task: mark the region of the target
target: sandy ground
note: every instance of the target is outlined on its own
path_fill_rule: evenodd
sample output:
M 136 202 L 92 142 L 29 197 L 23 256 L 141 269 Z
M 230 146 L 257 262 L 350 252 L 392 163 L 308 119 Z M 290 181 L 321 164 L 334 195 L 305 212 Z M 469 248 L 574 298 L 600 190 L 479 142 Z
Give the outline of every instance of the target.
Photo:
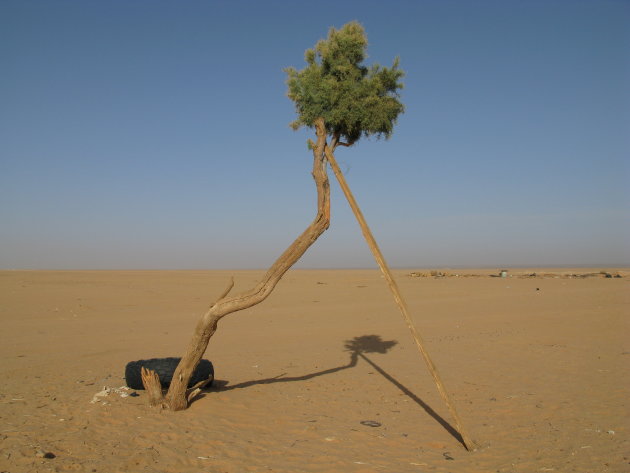
M 629 414 L 630 386 L 630 273 L 621 278 L 556 278 L 569 270 L 558 270 L 543 278 L 516 278 L 533 270 L 511 270 L 509 278 L 463 277 L 475 271 L 450 271 L 460 277 L 409 277 L 411 270 L 395 272 L 416 322 L 469 431 L 481 448 L 469 454 L 452 433 L 448 412 L 378 271 L 290 271 L 264 304 L 224 318 L 205 356 L 215 364 L 217 383 L 185 411 L 174 413 L 149 409 L 143 390 L 138 397 L 122 397 L 114 392 L 95 403 L 90 402 L 103 387 L 123 387 L 126 362 L 149 357 L 181 356 L 199 315 L 235 274 L 236 290 L 248 288 L 263 275 L 258 271 L 0 272 L 0 377 L 0 473 L 61 471 L 100 472 L 396 472 L 630 472 Z M 360 422 L 373 420 L 375 428 Z

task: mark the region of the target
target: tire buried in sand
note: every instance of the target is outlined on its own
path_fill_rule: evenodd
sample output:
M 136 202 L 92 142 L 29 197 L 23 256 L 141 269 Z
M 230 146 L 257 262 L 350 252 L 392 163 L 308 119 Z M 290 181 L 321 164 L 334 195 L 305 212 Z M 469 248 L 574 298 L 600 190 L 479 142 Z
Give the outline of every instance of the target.
M 144 389 L 141 376 L 141 367 L 155 371 L 158 375 L 163 388 L 169 388 L 175 370 L 181 359 L 181 358 L 172 357 L 170 358 L 158 358 L 134 361 L 128 363 L 125 368 L 125 377 L 127 386 L 133 389 L 140 390 Z M 202 359 L 197 366 L 189 382 L 188 387 L 191 387 L 200 382 L 214 376 L 214 369 L 212 363 L 208 360 Z M 205 386 L 207 387 L 212 385 L 212 381 Z

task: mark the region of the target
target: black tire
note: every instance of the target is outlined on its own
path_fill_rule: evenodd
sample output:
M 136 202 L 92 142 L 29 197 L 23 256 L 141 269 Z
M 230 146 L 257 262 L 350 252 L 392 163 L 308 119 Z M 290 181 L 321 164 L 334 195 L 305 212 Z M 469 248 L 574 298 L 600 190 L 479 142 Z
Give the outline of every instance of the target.
M 175 370 L 181 358 L 172 358 L 158 358 L 134 361 L 128 363 L 125 368 L 125 378 L 128 387 L 138 390 L 144 390 L 141 377 L 141 366 L 154 371 L 158 374 L 162 387 L 167 388 L 170 384 Z M 187 387 L 191 387 L 200 382 L 214 376 L 214 369 L 212 363 L 208 360 L 202 359 L 197 366 Z M 210 386 L 212 382 L 205 386 Z

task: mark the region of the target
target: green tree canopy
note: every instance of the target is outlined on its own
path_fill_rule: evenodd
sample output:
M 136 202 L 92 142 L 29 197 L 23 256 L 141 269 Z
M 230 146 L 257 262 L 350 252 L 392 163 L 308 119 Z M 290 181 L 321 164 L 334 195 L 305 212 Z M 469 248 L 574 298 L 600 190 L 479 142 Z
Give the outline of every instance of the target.
M 350 145 L 363 136 L 374 135 L 387 138 L 391 135 L 398 115 L 405 109 L 399 99 L 399 91 L 404 85 L 399 82 L 405 73 L 398 68 L 399 61 L 396 57 L 391 68 L 383 67 L 377 64 L 367 67 L 361 65 L 366 57 L 367 37 L 361 24 L 353 20 L 338 30 L 331 28 L 327 38 L 318 42 L 313 49 L 308 49 L 305 53 L 306 67 L 299 71 L 292 67 L 284 69 L 287 74 L 288 97 L 295 102 L 298 118 L 290 125 L 296 130 L 303 126 L 313 127 L 316 118 L 323 118 L 326 124 L 327 132 L 337 140 L 344 140 Z

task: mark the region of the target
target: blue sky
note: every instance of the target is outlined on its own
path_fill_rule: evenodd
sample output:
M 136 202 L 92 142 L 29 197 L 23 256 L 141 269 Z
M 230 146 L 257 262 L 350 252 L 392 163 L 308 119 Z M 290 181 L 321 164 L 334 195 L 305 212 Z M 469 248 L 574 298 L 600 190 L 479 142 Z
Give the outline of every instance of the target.
M 303 67 L 303 51 L 325 36 L 329 28 L 357 19 L 367 28 L 370 62 L 388 65 L 398 55 L 406 75 L 402 99 L 406 108 L 390 141 L 364 140 L 349 149 L 338 149 L 337 158 L 391 267 L 558 265 L 628 265 L 630 253 L 630 1 L 318 1 L 1 1 L 0 7 L 0 268 L 50 269 L 267 268 L 310 222 L 315 213 L 315 193 L 310 173 L 311 155 L 306 146 L 311 130 L 291 131 L 294 107 L 286 96 L 284 66 Z M 304 268 L 375 267 L 349 207 L 333 181 L 333 219 L 331 227 L 297 265 Z

